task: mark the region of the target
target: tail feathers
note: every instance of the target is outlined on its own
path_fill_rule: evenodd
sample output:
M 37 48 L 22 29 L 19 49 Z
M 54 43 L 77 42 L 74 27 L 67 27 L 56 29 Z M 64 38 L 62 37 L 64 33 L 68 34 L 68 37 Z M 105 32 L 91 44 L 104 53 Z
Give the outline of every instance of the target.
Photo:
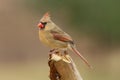
M 82 55 L 75 47 L 71 45 L 71 47 L 72 51 L 76 53 L 85 63 L 85 65 L 86 63 L 88 67 L 91 68 L 93 67 L 88 63 L 88 62 Z

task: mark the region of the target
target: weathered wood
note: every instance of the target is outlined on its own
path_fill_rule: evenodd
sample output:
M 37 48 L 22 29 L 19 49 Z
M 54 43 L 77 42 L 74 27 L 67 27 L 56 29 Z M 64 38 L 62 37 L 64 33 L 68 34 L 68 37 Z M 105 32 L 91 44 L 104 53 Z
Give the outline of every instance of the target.
M 82 80 L 82 78 L 79 73 L 71 57 L 67 54 L 55 53 L 51 53 L 53 54 L 49 54 L 49 59 L 48 63 L 50 68 L 50 77 L 49 75 L 50 79 L 51 80 Z

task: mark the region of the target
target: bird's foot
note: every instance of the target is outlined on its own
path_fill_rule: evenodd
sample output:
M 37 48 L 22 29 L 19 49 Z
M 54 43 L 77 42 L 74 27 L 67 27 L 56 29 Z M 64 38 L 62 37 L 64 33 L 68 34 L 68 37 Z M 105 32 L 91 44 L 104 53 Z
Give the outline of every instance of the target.
M 58 54 L 59 52 L 59 50 L 57 49 L 51 49 L 50 52 L 50 54 L 54 54 L 52 53 Z
M 55 50 L 55 49 L 51 49 L 50 52 L 56 51 Z
M 60 53 L 59 49 L 55 48 L 57 49 L 52 49 L 50 50 L 50 54 L 59 54 Z

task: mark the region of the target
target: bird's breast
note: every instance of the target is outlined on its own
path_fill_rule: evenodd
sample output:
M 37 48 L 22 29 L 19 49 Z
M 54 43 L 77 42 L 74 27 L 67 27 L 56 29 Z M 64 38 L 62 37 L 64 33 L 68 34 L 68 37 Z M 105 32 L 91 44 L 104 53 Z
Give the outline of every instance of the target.
M 49 31 L 39 30 L 39 37 L 42 43 L 46 44 L 48 46 L 54 48 L 67 48 L 68 44 L 65 42 L 59 41 L 54 39 L 52 35 Z
M 42 43 L 43 42 L 45 44 L 49 44 L 49 42 L 47 38 L 47 37 L 51 36 L 46 32 L 41 30 L 40 32 L 39 30 L 39 37 Z

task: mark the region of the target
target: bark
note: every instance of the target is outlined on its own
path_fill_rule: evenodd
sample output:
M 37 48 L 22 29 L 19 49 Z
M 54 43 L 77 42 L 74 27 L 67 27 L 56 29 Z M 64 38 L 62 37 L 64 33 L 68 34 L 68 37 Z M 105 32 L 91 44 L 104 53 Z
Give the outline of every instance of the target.
M 71 57 L 67 54 L 64 54 L 59 52 L 55 53 L 57 52 L 49 54 L 49 59 L 48 63 L 50 68 L 50 77 L 49 75 L 50 79 L 51 80 L 83 80 L 79 73 L 79 72 L 76 67 L 76 66 Z

